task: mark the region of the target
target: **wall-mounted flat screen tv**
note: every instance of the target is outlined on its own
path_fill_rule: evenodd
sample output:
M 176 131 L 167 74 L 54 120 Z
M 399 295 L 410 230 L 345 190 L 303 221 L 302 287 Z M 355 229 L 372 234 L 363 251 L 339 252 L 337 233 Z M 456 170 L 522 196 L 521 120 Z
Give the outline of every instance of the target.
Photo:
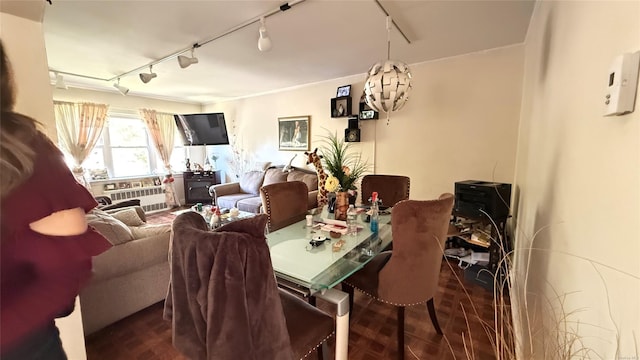
M 225 145 L 230 144 L 225 121 L 224 113 L 204 113 L 202 114 L 177 114 L 173 116 L 182 138 L 184 146 L 193 145 Z

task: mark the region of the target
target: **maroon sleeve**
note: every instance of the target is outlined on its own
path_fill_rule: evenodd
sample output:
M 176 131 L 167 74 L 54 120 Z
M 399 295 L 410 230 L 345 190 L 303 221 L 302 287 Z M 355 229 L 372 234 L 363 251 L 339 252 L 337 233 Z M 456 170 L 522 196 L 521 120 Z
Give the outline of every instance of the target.
M 2 210 L 19 209 L 24 211 L 4 211 L 2 220 L 21 227 L 48 216 L 55 212 L 81 207 L 86 212 L 97 206 L 97 202 L 87 189 L 78 183 L 64 161 L 63 154 L 43 135 L 39 135 L 34 141 L 33 147 L 37 154 L 32 176 L 18 187 L 8 196 L 3 201 Z
M 62 154 L 42 133 L 32 143 L 36 158 L 33 175 L 2 200 L 0 225 L 2 238 L 0 282 L 0 305 L 2 312 L 0 350 L 4 351 L 8 345 L 16 343 L 30 332 L 45 324 L 71 304 L 81 288 L 90 278 L 92 257 L 106 251 L 111 245 L 104 237 L 91 228 L 82 234 L 70 236 L 50 236 L 30 230 L 29 224 L 59 211 L 76 208 L 82 208 L 87 211 L 98 205 L 92 195 L 78 183 L 64 162 Z

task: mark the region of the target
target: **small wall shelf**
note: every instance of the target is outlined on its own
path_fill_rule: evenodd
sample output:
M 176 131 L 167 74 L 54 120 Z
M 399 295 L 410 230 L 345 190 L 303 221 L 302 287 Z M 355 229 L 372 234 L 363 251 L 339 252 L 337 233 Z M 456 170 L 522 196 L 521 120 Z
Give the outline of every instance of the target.
M 352 98 L 349 96 L 342 97 L 331 98 L 331 111 L 330 113 L 332 118 L 346 117 L 352 115 Z

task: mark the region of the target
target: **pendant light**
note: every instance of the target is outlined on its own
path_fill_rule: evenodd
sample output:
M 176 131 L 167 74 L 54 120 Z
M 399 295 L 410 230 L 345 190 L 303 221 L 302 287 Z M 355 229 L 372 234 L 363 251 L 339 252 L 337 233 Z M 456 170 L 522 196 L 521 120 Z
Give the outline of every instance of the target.
M 390 112 L 400 110 L 406 103 L 410 91 L 412 87 L 411 82 L 411 74 L 408 65 L 403 62 L 390 59 L 390 40 L 391 20 L 388 15 L 386 19 L 387 33 L 387 60 L 383 62 L 376 62 L 368 71 L 364 87 L 365 101 L 368 106 L 379 112 L 383 112 L 387 113 L 387 124 L 389 124 Z

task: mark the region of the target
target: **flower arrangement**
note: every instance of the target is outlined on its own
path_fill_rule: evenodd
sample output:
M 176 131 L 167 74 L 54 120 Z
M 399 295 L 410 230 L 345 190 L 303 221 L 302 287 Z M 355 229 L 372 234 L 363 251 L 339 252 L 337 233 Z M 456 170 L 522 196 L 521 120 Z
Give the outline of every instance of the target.
M 325 169 L 329 174 L 325 184 L 325 189 L 330 192 L 347 191 L 352 191 L 356 190 L 356 182 L 362 177 L 369 167 L 367 163 L 362 160 L 360 153 L 351 152 L 351 143 L 345 142 L 344 139 L 338 139 L 337 134 L 329 132 L 328 135 L 322 137 L 322 144 L 321 148 Z

